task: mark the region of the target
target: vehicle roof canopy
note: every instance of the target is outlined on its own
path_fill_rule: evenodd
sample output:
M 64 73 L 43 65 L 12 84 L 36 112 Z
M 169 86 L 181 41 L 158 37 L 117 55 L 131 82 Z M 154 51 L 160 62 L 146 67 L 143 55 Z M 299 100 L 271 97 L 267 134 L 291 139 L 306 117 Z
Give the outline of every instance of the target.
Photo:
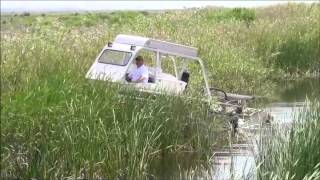
M 116 38 L 114 42 L 116 43 L 125 44 L 136 46 L 140 46 L 144 47 L 158 50 L 166 53 L 178 55 L 185 56 L 196 59 L 198 58 L 198 52 L 197 48 L 182 45 L 174 43 L 163 41 L 153 39 L 144 37 L 119 34 Z

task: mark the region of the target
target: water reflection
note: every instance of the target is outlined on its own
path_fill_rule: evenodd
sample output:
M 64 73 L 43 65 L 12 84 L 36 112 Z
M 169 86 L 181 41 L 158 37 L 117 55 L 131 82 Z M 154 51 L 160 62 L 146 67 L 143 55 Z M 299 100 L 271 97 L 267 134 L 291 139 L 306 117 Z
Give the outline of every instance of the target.
M 320 94 L 320 78 L 307 78 L 309 79 L 292 80 L 286 81 L 282 81 L 277 83 L 278 85 L 276 89 L 275 90 L 275 94 L 279 95 L 277 102 L 285 102 L 289 103 L 294 102 L 304 102 L 306 97 L 306 96 L 310 99 L 319 98 Z
M 302 110 L 304 106 L 304 102 L 297 102 L 293 103 L 274 103 L 272 104 L 268 107 L 265 110 L 271 114 L 274 119 L 273 118 L 273 123 L 280 124 L 290 124 L 299 111 L 301 111 Z
M 254 170 L 255 164 L 255 160 L 253 155 L 251 152 L 241 153 L 238 152 L 236 153 L 217 154 L 214 159 L 213 170 L 214 174 L 213 175 L 213 179 L 218 180 L 240 179 L 255 179 Z
M 239 128 L 241 133 L 246 135 L 247 142 L 241 142 L 242 144 L 236 142 L 232 145 L 231 150 L 225 150 L 221 152 L 217 152 L 214 159 L 213 170 L 214 168 L 213 179 L 221 180 L 238 179 L 256 179 L 255 172 L 254 170 L 256 166 L 254 157 L 257 152 L 260 136 L 269 134 L 267 126 L 263 125 L 262 118 L 258 115 L 245 122 L 241 122 Z M 294 118 L 297 114 L 305 105 L 304 101 L 307 96 L 309 99 L 320 98 L 320 78 L 315 79 L 308 79 L 293 81 L 279 82 L 278 87 L 275 91 L 278 96 L 276 102 L 266 105 L 265 112 L 270 114 L 273 118 L 273 123 L 283 125 L 291 124 Z M 247 148 L 238 148 L 244 146 Z
M 256 165 L 254 156 L 258 153 L 258 147 L 260 136 L 268 134 L 268 129 L 269 127 L 262 123 L 262 116 L 258 115 L 247 121 L 239 121 L 239 134 L 233 138 L 233 142 L 231 146 L 226 145 L 215 148 L 213 157 L 211 161 L 211 167 L 203 166 L 202 165 L 207 163 L 203 160 L 200 160 L 201 156 L 190 153 L 186 153 L 178 155 L 167 156 L 155 164 L 155 179 L 210 179 L 219 180 L 242 179 L 256 180 L 255 169 Z M 316 98 L 320 98 L 320 79 L 306 79 L 304 80 L 280 82 L 275 92 L 278 96 L 275 102 L 268 104 L 264 104 L 264 110 L 273 117 L 273 123 L 280 124 L 281 126 L 289 124 L 290 125 L 296 114 L 304 107 L 304 103 L 306 96 L 310 99 Z M 222 141 L 227 141 L 229 135 L 227 131 L 220 133 Z M 256 107 L 261 107 L 261 104 L 257 104 Z M 199 168 L 200 166 L 204 168 Z

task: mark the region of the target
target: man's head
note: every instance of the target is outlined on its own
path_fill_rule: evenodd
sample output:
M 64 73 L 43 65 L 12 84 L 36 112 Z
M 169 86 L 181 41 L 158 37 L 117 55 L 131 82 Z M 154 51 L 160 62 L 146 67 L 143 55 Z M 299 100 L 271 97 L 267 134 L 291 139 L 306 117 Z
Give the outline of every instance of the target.
M 144 64 L 143 57 L 142 56 L 138 56 L 135 58 L 137 67 L 139 67 L 143 65 Z

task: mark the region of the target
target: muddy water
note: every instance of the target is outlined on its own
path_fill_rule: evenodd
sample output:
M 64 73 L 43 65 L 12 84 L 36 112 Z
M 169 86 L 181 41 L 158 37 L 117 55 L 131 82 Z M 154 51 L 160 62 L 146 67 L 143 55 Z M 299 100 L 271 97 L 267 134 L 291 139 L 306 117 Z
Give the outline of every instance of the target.
M 218 180 L 241 179 L 256 180 L 255 171 L 256 164 L 254 158 L 257 153 L 259 139 L 261 135 L 268 131 L 268 125 L 264 124 L 260 121 L 262 117 L 258 115 L 248 121 L 239 121 L 239 133 L 235 136 L 231 136 L 226 131 L 224 136 L 230 136 L 229 139 L 232 139 L 232 144 L 228 145 L 218 149 L 214 150 L 214 155 L 211 160 L 212 167 L 199 168 L 198 165 L 204 163 L 199 161 L 197 155 L 187 154 L 177 156 L 173 155 L 160 161 L 154 173 L 156 179 L 211 179 Z M 290 124 L 293 120 L 295 114 L 303 108 L 306 97 L 310 99 L 319 98 L 320 94 L 320 79 L 303 79 L 305 80 L 279 82 L 275 91 L 276 97 L 272 103 L 264 104 L 264 110 L 272 115 L 273 119 L 272 123 L 276 123 L 282 125 Z M 258 106 L 261 107 L 260 103 Z
M 216 154 L 214 158 L 214 174 L 212 179 L 222 180 L 237 179 L 256 179 L 254 170 L 256 166 L 254 157 L 257 151 L 258 142 L 261 135 L 261 131 L 267 131 L 268 129 L 267 125 L 263 125 L 261 121 L 259 121 L 259 117 L 254 117 L 251 121 L 240 123 L 240 131 L 242 135 L 241 141 L 236 140 L 229 150 L 224 150 Z M 278 83 L 278 87 L 275 91 L 278 97 L 277 97 L 276 101 L 266 105 L 264 111 L 272 115 L 273 119 L 272 123 L 283 125 L 290 125 L 297 113 L 302 110 L 305 105 L 306 98 L 310 99 L 319 98 L 320 96 L 320 79 L 304 79 L 304 80 L 281 82 Z

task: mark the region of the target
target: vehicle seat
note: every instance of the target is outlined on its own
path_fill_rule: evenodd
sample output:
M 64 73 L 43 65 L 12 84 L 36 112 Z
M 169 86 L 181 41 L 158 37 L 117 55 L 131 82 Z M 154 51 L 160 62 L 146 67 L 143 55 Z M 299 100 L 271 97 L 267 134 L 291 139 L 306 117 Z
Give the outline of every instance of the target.
M 154 83 L 155 81 L 156 80 L 152 77 L 149 77 L 148 79 L 148 83 Z
M 186 87 L 185 87 L 186 89 L 189 81 L 190 73 L 189 72 L 185 70 L 185 72 L 184 70 L 181 77 L 181 81 L 183 81 L 187 83 Z

